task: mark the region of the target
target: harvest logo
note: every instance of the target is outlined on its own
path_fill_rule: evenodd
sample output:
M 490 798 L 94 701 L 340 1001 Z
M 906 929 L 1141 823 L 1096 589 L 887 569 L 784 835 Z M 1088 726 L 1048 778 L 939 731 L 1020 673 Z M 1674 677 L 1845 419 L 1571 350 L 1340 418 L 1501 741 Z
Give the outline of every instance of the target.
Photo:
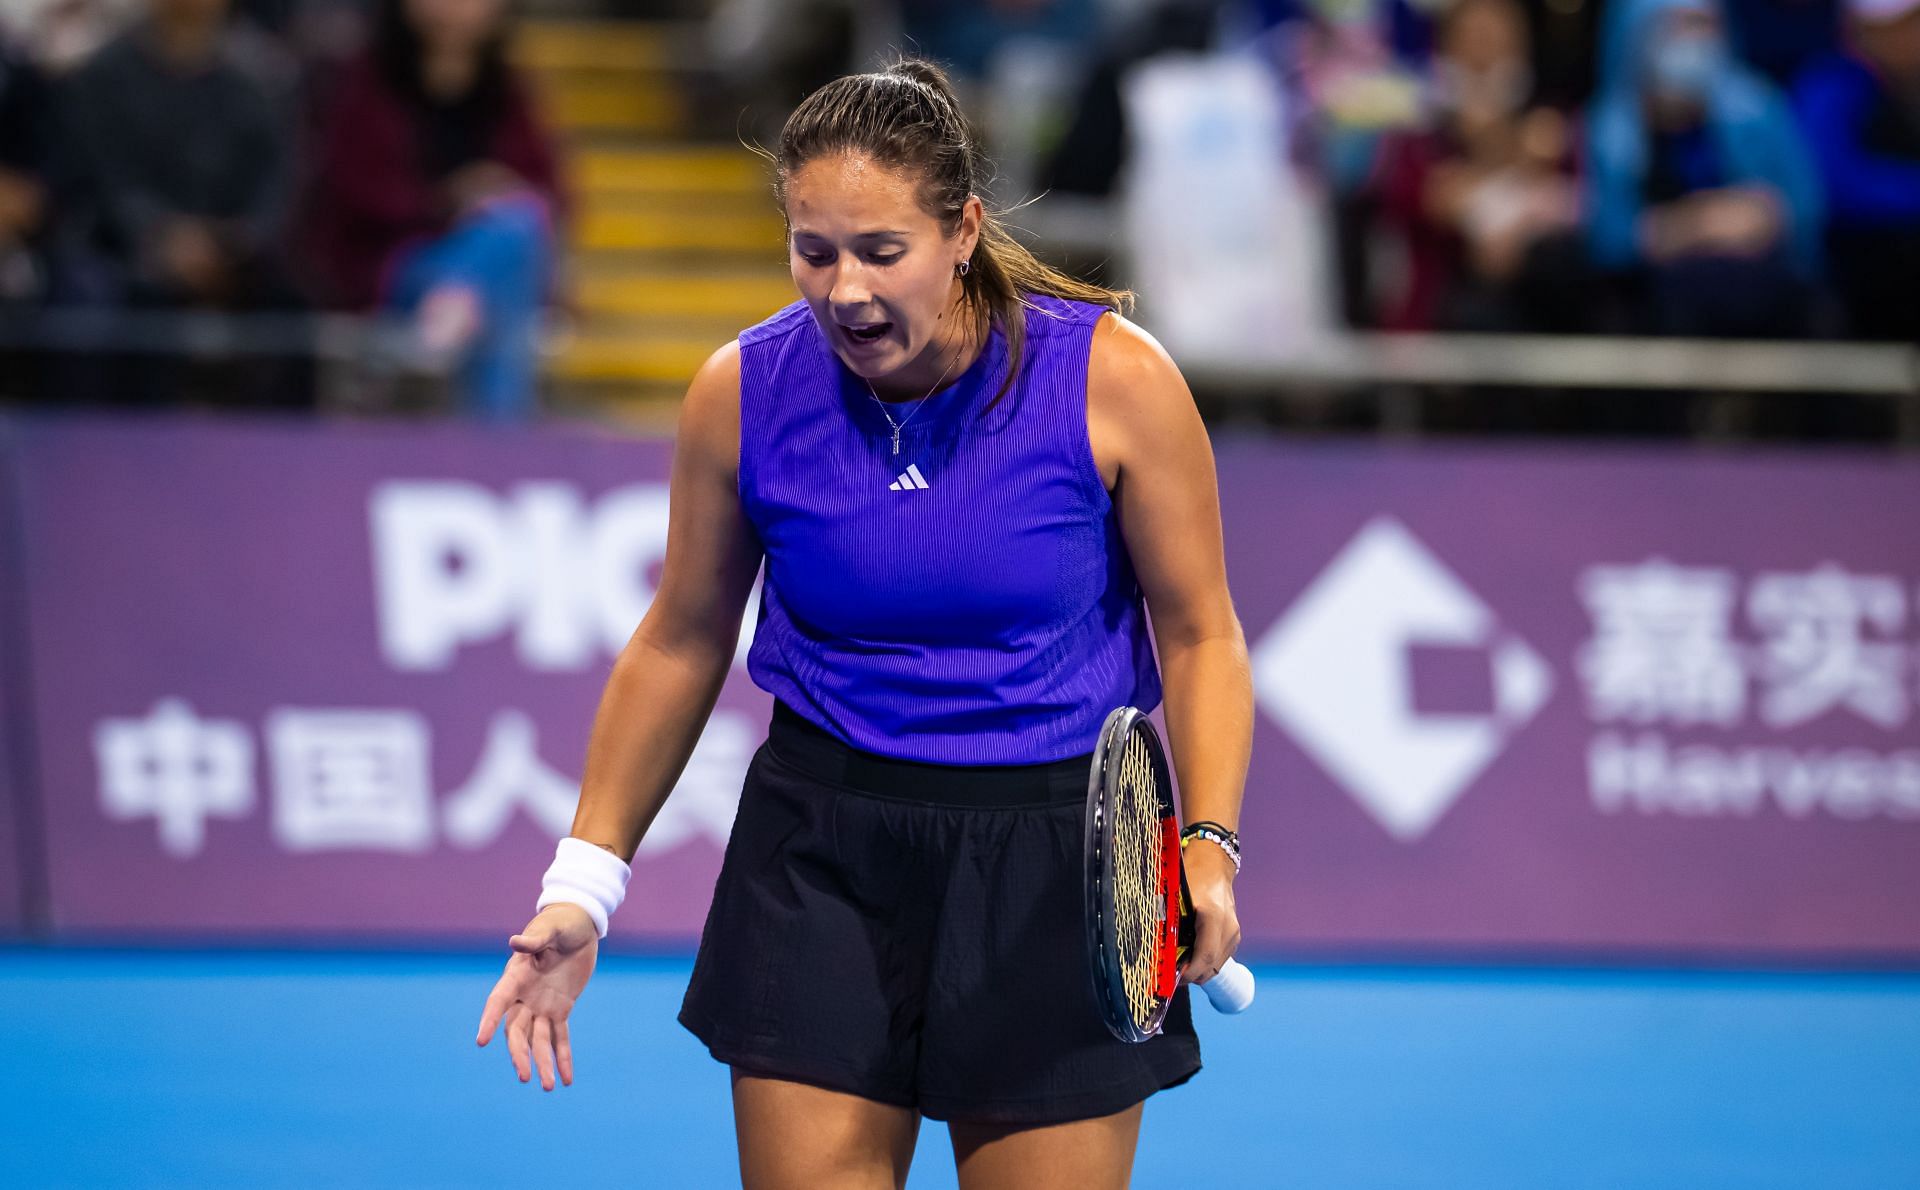
M 1258 703 L 1384 828 L 1404 841 L 1426 833 L 1503 749 L 1509 737 L 1534 717 L 1551 693 L 1552 673 L 1534 649 L 1501 627 L 1488 606 L 1397 520 L 1383 515 L 1368 523 L 1256 644 L 1251 658 Z

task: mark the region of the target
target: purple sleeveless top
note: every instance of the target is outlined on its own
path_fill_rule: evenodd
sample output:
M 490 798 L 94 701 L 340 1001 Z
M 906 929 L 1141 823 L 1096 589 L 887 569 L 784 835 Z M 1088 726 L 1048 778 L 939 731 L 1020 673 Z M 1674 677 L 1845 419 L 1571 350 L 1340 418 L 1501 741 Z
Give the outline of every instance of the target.
M 740 490 L 743 509 L 765 549 L 765 578 L 748 668 L 754 681 L 808 720 L 856 748 L 900 759 L 955 765 L 1040 764 L 1088 752 L 1114 706 L 1156 707 L 1161 691 L 1139 588 L 1089 443 L 1086 418 L 1088 357 L 1100 306 L 1035 296 L 1026 312 L 1027 341 L 1020 378 L 997 406 L 987 409 L 1006 372 L 1006 343 L 997 330 L 967 373 L 923 402 L 889 407 L 903 427 L 900 454 L 892 454 L 892 432 L 864 382 L 837 358 L 804 301 L 741 333 Z

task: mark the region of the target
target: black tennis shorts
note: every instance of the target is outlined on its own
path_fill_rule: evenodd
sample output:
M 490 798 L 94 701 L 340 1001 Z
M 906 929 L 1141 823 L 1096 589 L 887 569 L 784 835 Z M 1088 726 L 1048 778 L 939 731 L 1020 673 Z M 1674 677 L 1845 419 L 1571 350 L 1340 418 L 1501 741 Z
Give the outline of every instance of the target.
M 1084 925 L 1083 818 L 1090 756 L 1034 766 L 956 767 L 905 762 L 856 751 L 777 704 L 768 740 L 753 757 L 679 1020 L 721 1061 L 748 1073 L 799 1081 L 917 1110 L 930 1118 L 1033 1126 L 1112 1114 L 1191 1077 L 1202 1065 L 1185 987 L 1176 995 L 1161 1035 L 1136 1046 L 1111 1037 L 1095 1001 Z

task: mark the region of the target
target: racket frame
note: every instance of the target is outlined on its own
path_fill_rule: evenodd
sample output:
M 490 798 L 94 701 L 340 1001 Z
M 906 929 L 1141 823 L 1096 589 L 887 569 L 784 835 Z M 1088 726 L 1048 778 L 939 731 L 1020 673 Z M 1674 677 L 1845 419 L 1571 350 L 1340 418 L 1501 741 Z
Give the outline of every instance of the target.
M 1123 706 L 1110 713 L 1102 728 L 1090 771 L 1085 818 L 1086 932 L 1096 998 L 1108 1030 L 1122 1042 L 1142 1043 L 1159 1033 L 1178 987 L 1177 954 L 1184 888 L 1170 771 L 1166 754 L 1152 721 L 1137 708 Z M 1162 913 L 1158 929 L 1153 1010 L 1145 1024 L 1135 1021 L 1127 994 L 1114 912 L 1114 823 L 1108 811 L 1128 740 L 1138 731 L 1148 750 L 1163 833 L 1160 878 Z

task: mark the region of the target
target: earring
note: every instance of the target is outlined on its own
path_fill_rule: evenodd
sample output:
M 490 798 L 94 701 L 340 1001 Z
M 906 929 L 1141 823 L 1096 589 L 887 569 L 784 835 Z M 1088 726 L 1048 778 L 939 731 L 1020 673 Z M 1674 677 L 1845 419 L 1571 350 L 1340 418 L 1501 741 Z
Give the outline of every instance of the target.
M 956 265 L 956 275 L 963 278 L 969 274 L 971 268 L 971 264 L 970 260 L 963 260 Z

